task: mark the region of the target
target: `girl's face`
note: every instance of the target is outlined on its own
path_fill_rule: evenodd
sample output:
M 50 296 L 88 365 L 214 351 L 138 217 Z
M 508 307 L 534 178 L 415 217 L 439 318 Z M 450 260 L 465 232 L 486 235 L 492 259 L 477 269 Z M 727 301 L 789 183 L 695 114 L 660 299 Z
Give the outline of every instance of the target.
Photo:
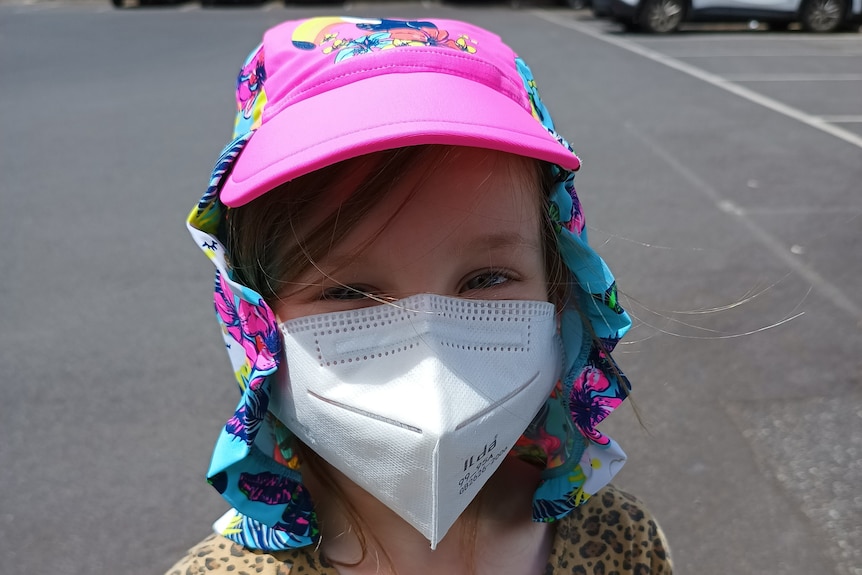
M 411 171 L 343 238 L 334 230 L 331 250 L 291 283 L 281 295 L 275 309 L 281 321 L 316 314 L 357 309 L 422 293 L 477 299 L 548 300 L 548 294 L 541 232 L 539 179 L 533 161 L 504 153 L 472 148 L 457 148 L 432 170 L 417 168 Z M 320 219 L 329 214 L 343 198 L 336 198 L 321 207 Z

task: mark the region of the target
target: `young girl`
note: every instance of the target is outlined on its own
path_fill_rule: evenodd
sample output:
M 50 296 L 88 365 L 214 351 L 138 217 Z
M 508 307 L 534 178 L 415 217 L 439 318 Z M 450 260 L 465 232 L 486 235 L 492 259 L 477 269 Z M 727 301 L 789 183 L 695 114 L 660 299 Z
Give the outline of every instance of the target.
M 215 307 L 242 397 L 217 442 L 207 479 L 233 507 L 170 573 L 464 574 L 670 573 L 670 557 L 661 531 L 637 499 L 607 485 L 626 458 L 618 445 L 595 428 L 627 396 L 629 385 L 609 354 L 631 323 L 617 303 L 615 282 L 601 258 L 589 247 L 573 180 L 580 161 L 555 129 L 526 64 L 493 33 L 458 21 L 411 21 L 330 17 L 287 22 L 268 31 L 239 74 L 235 138 L 221 154 L 206 193 L 189 217 L 190 232 L 216 266 Z

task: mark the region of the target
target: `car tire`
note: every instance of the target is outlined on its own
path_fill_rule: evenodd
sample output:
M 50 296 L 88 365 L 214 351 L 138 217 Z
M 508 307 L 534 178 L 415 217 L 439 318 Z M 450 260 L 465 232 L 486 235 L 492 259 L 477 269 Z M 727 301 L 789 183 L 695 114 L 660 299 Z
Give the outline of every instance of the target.
M 843 22 L 847 7 L 847 0 L 805 0 L 800 11 L 800 20 L 802 27 L 805 31 L 817 33 L 826 33 L 833 32 L 839 29 Z
M 111 0 L 112 5 L 116 8 L 122 8 L 124 5 L 124 0 Z
M 651 33 L 660 34 L 670 33 L 676 31 L 684 20 L 686 8 L 685 0 L 643 0 L 642 5 L 637 20 L 640 29 Z

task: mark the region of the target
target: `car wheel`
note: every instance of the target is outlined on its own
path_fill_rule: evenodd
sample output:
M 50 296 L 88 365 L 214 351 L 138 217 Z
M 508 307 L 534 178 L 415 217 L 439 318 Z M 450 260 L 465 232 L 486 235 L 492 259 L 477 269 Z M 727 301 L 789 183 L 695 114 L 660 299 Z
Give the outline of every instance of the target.
M 684 0 L 644 0 L 642 8 L 639 15 L 638 21 L 640 28 L 649 32 L 663 34 L 672 32 L 678 29 L 684 19 L 685 11 L 685 5 Z
M 124 0 L 111 0 L 113 6 L 117 8 L 122 8 L 124 4 Z
M 841 26 L 846 10 L 846 0 L 806 0 L 803 5 L 800 15 L 801 24 L 804 30 L 817 33 L 826 33 L 835 31 Z

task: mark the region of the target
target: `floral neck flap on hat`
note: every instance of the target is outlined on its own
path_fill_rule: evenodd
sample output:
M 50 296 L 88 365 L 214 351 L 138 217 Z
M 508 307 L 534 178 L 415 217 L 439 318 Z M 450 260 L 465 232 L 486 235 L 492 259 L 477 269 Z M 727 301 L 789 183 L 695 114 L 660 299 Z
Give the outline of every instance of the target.
M 233 281 L 223 240 L 222 226 L 227 208 L 218 198 L 224 180 L 256 129 L 266 97 L 262 47 L 256 49 L 247 60 L 240 73 L 237 91 L 238 110 L 234 140 L 224 149 L 213 170 L 207 190 L 188 218 L 188 227 L 195 241 L 216 266 L 214 297 L 216 314 L 241 394 L 236 410 L 219 435 L 206 478 L 234 507 L 213 525 L 218 533 L 249 548 L 276 551 L 316 544 L 319 534 L 313 503 L 302 481 L 301 468 L 293 447 L 293 434 L 268 411 L 274 375 L 282 360 L 280 335 L 274 314 L 258 293 Z M 560 330 L 565 353 L 563 376 L 538 414 L 511 451 L 515 455 L 540 466 L 544 470 L 533 500 L 533 520 L 551 522 L 565 516 L 610 482 L 627 458 L 617 443 L 595 428 L 625 399 L 631 387 L 609 354 L 632 323 L 617 301 L 615 280 L 602 259 L 588 244 L 583 213 L 574 186 L 574 172 L 556 168 L 557 182 L 551 194 L 550 209 L 562 258 L 574 280 L 573 305 L 563 310 Z M 555 132 L 550 115 L 539 97 L 532 75 L 526 64 L 517 57 L 516 64 L 532 106 L 533 115 L 561 145 L 571 151 L 571 146 Z

